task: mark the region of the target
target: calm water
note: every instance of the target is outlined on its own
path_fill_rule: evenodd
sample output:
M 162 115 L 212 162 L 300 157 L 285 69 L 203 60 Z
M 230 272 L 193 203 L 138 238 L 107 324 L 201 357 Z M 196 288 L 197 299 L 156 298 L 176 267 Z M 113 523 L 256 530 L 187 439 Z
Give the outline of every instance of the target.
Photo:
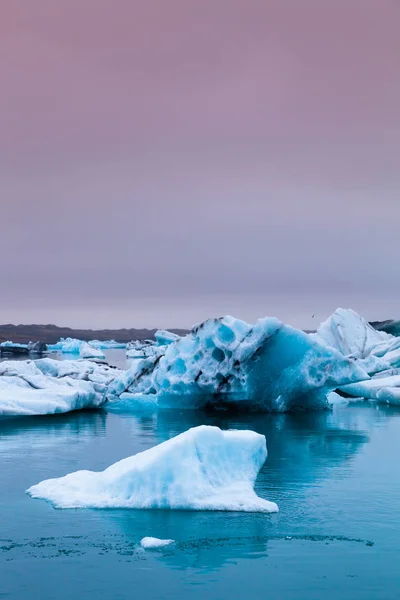
M 0 421 L 0 598 L 25 599 L 161 599 L 191 598 L 212 600 L 253 598 L 313 600 L 358 598 L 380 600 L 398 598 L 400 587 L 399 559 L 400 515 L 400 411 L 366 404 L 338 407 L 331 413 L 301 415 L 231 416 L 169 411 L 125 415 L 107 414 L 101 411 Z M 277 515 L 123 510 L 57 510 L 45 502 L 29 498 L 23 491 L 33 483 L 80 469 L 101 470 L 117 460 L 147 448 L 200 423 L 214 424 L 224 428 L 249 428 L 266 435 L 269 457 L 258 479 L 256 488 L 259 494 L 278 503 L 281 512 Z M 176 539 L 176 546 L 146 553 L 138 548 L 139 540 L 146 535 Z

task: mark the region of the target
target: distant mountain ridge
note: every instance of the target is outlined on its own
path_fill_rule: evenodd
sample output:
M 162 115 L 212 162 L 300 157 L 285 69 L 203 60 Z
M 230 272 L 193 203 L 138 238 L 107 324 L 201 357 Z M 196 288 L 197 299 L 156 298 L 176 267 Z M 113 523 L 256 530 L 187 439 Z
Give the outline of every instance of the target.
M 88 341 L 96 339 L 104 341 L 113 339 L 119 342 L 123 343 L 135 340 L 153 339 L 157 329 L 140 329 L 132 328 L 91 330 L 93 329 L 77 329 L 66 327 L 60 327 L 52 324 L 42 325 L 21 325 L 5 324 L 0 326 L 0 342 L 9 340 L 18 343 L 27 343 L 30 341 L 41 341 L 47 344 L 55 344 L 62 336 L 63 338 L 70 337 Z M 189 331 L 184 329 L 169 329 L 179 335 L 184 335 Z

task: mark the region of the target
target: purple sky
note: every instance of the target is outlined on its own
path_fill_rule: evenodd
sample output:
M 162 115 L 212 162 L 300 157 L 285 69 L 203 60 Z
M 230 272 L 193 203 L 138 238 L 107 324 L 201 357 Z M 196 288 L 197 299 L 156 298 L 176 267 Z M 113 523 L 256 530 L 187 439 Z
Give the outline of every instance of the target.
M 0 322 L 44 322 L 80 326 L 187 326 L 209 316 L 231 313 L 249 320 L 271 313 L 295 325 L 307 327 L 327 316 L 337 305 L 351 306 L 371 318 L 400 317 L 399 295 L 400 203 L 400 2 L 395 0 L 42 0 L 9 0 L 0 10 L 0 147 L 1 203 L 0 263 L 1 282 Z

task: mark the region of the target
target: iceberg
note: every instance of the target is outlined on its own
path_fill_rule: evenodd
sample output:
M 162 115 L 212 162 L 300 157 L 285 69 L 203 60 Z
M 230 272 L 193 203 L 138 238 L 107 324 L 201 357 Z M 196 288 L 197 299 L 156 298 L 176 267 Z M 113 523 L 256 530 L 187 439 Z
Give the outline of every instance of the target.
M 381 402 L 393 405 L 400 405 L 400 369 L 396 369 L 380 373 L 368 380 L 362 381 L 344 386 L 340 386 L 340 391 L 347 396 Z
M 155 338 L 158 345 L 161 346 L 168 345 L 176 341 L 181 337 L 177 334 L 173 333 L 166 330 L 157 330 L 155 334 Z
M 223 431 L 216 427 L 202 425 L 191 429 L 150 449 L 115 463 L 102 472 L 80 471 L 55 479 L 49 479 L 31 487 L 27 491 L 32 497 L 48 500 L 56 507 L 65 508 L 90 507 L 99 508 L 166 509 L 239 511 L 272 513 L 278 511 L 277 505 L 257 496 L 254 490 L 255 480 L 267 457 L 266 441 L 264 436 L 254 432 L 233 430 Z
M 156 343 L 152 340 L 146 340 L 142 341 L 136 340 L 138 341 L 133 341 L 127 344 L 126 349 L 126 354 L 127 358 L 139 359 L 142 358 L 147 358 L 151 356 L 155 356 L 159 351 Z
M 338 351 L 345 356 L 351 357 L 362 360 L 371 373 L 381 371 L 388 368 L 400 366 L 400 338 L 394 336 L 383 331 L 377 331 L 362 317 L 353 310 L 338 308 L 328 319 L 319 326 L 314 338 Z
M 141 540 L 140 544 L 143 549 L 156 549 L 167 546 L 175 542 L 171 539 L 162 539 L 151 537 L 145 537 Z
M 0 416 L 16 416 L 39 415 L 61 413 L 87 408 L 97 408 L 103 404 L 108 384 L 113 380 L 115 376 L 122 374 L 119 370 L 87 361 L 57 361 L 47 358 L 34 361 L 8 361 L 0 363 Z
M 82 358 L 87 359 L 98 359 L 102 360 L 105 359 L 105 356 L 101 350 L 93 346 L 89 343 L 84 341 L 72 338 L 61 338 L 59 342 L 52 345 L 48 345 L 48 351 L 58 351 L 62 353 L 77 354 Z
M 374 328 L 362 317 L 352 310 L 339 308 L 324 322 L 320 326 L 313 338 L 337 350 L 346 357 L 353 360 L 367 372 L 369 376 L 360 381 L 338 386 L 340 392 L 347 397 L 362 398 L 396 405 L 400 405 L 400 338 Z
M 366 370 L 339 352 L 307 334 L 284 324 L 274 318 L 260 319 L 253 325 L 226 315 L 218 319 L 211 319 L 193 328 L 190 333 L 167 346 L 155 347 L 153 355 L 135 362 L 130 369 L 117 378 L 110 384 L 107 395 L 109 405 L 113 404 L 112 410 L 118 409 L 119 398 L 123 395 L 123 404 L 125 410 L 131 398 L 134 403 L 147 397 L 153 404 L 155 398 L 159 407 L 174 408 L 238 408 L 246 410 L 277 411 L 283 412 L 296 409 L 320 409 L 330 407 L 326 395 L 341 385 L 368 379 Z
M 86 342 L 82 342 L 79 353 L 80 357 L 86 359 L 96 359 L 103 360 L 106 358 L 105 357 L 104 353 L 100 350 L 94 347 L 90 344 Z
M 17 348 L 28 349 L 28 344 L 15 343 L 11 341 L 5 341 L 0 343 L 0 348 Z
M 88 342 L 90 346 L 95 348 L 99 350 L 118 349 L 126 349 L 127 344 L 125 343 L 118 342 L 114 340 L 108 340 L 104 341 L 96 340 L 90 340 L 92 341 Z

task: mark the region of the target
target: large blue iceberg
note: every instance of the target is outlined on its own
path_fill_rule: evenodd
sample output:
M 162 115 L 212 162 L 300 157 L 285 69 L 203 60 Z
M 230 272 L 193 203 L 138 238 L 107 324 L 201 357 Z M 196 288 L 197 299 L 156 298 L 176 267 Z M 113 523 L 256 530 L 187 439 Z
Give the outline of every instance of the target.
M 234 430 L 222 431 L 217 427 L 203 425 L 189 430 L 150 449 L 115 463 L 102 472 L 79 471 L 60 478 L 43 481 L 27 490 L 32 497 L 45 499 L 62 508 L 81 507 L 112 508 L 210 510 L 235 511 L 278 512 L 277 504 L 256 496 L 254 485 L 257 475 L 267 456 L 266 440 L 264 436 L 255 432 Z
M 345 357 L 339 352 L 307 334 L 284 324 L 275 318 L 260 319 L 253 325 L 232 317 L 227 316 L 219 319 L 211 319 L 193 328 L 190 333 L 167 346 L 160 347 L 154 355 L 134 363 L 132 367 L 111 383 L 108 390 L 108 409 L 126 408 L 131 403 L 144 402 L 157 403 L 158 407 L 179 408 L 239 408 L 243 410 L 284 411 L 296 409 L 319 409 L 328 407 L 327 394 L 340 386 L 369 378 L 367 372 L 353 360 Z

